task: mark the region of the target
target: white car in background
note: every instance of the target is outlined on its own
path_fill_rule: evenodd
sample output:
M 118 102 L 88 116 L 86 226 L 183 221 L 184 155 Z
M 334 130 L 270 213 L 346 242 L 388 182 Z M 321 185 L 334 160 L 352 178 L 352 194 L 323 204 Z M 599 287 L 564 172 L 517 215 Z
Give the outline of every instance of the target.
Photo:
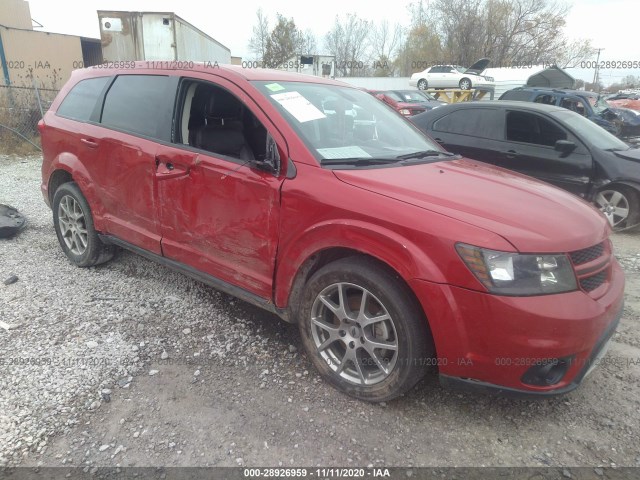
M 458 88 L 463 90 L 467 90 L 478 87 L 489 86 L 493 86 L 494 80 L 492 77 L 482 76 L 481 73 L 486 70 L 490 60 L 485 58 L 478 61 L 468 68 L 455 65 L 435 65 L 421 72 L 415 73 L 410 78 L 409 85 L 417 88 L 423 90 L 430 88 Z

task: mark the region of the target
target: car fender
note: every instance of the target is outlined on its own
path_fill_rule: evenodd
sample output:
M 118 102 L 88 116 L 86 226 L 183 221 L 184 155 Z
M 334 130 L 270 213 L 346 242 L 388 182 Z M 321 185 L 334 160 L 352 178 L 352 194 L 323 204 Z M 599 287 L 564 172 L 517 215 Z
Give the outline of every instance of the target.
M 104 208 L 95 187 L 96 183 L 91 177 L 85 166 L 82 163 L 73 153 L 67 152 L 62 152 L 52 161 L 47 182 L 49 184 L 55 172 L 59 170 L 63 170 L 69 173 L 72 177 L 74 182 L 77 184 L 90 206 L 95 228 L 99 231 L 103 229 Z M 54 192 L 49 192 L 50 196 L 53 197 Z
M 614 179 L 601 186 L 600 189 L 601 189 L 608 185 L 622 185 L 627 186 L 635 190 L 636 191 L 640 194 L 640 182 L 636 182 L 632 180 L 620 179 Z
M 422 278 L 437 282 L 446 282 L 444 274 L 419 246 L 396 232 L 381 226 L 351 219 L 336 219 L 312 225 L 295 237 L 289 240 L 285 248 L 279 251 L 275 277 L 274 298 L 277 307 L 287 308 L 296 276 L 313 256 L 329 249 L 340 248 L 354 250 L 353 245 L 358 245 L 357 251 L 381 261 L 397 272 L 408 285 L 412 279 Z

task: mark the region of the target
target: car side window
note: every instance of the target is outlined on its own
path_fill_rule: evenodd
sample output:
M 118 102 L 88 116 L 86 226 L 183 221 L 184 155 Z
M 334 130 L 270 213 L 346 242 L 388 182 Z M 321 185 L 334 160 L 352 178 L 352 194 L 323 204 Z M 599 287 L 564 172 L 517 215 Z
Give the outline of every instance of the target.
M 110 81 L 111 77 L 99 77 L 79 81 L 71 90 L 64 99 L 58 108 L 56 114 L 63 117 L 71 119 L 85 122 L 89 120 L 96 105 L 96 103 L 106 85 Z
M 168 140 L 170 131 L 163 132 L 159 129 L 165 124 L 160 120 L 167 115 L 167 109 L 173 108 L 174 91 L 169 96 L 170 81 L 168 76 L 150 75 L 119 75 L 109 89 L 106 96 L 101 119 L 101 123 L 105 126 L 137 134 Z
M 268 141 L 267 130 L 246 105 L 234 95 L 222 87 L 206 82 L 194 80 L 184 80 L 181 85 L 180 94 L 179 116 L 174 134 L 174 143 L 179 143 L 220 155 L 243 160 L 263 160 L 266 156 Z
M 433 126 L 433 130 L 441 132 L 473 136 L 484 138 L 500 139 L 502 112 L 501 110 L 486 108 L 476 108 L 470 109 L 463 109 L 457 110 L 437 120 Z
M 567 135 L 565 131 L 550 121 L 539 115 L 530 112 L 514 111 L 508 111 L 506 118 L 506 136 L 508 141 L 520 142 L 548 146 L 553 147 L 558 140 L 567 140 Z
M 583 101 L 578 98 L 566 97 L 561 100 L 560 106 L 575 112 L 583 116 L 587 116 L 587 111 Z
M 557 101 L 557 97 L 555 95 L 549 94 L 538 94 L 534 100 L 535 103 L 538 103 L 550 105 L 555 105 Z

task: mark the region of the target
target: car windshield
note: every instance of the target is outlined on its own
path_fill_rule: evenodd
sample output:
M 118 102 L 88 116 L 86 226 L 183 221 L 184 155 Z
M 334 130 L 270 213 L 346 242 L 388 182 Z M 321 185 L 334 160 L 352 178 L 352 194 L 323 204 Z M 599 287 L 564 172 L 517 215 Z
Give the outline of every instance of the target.
M 627 150 L 631 148 L 628 145 L 592 121 L 574 112 L 568 111 L 559 111 L 551 114 L 556 117 L 581 137 L 597 148 L 605 150 Z
M 599 114 L 610 107 L 606 101 L 603 97 L 600 97 L 596 98 L 590 98 L 589 100 L 595 112 Z
M 465 73 L 467 69 L 467 68 L 460 66 L 456 66 L 454 67 L 458 72 L 463 73 Z
M 273 105 L 277 108 L 306 144 L 319 162 L 326 164 L 343 164 L 364 165 L 368 163 L 399 161 L 419 157 L 413 155 L 436 152 L 432 158 L 423 161 L 437 161 L 439 156 L 446 155 L 439 146 L 415 129 L 402 117 L 389 107 L 368 93 L 352 88 L 325 84 L 298 82 L 253 82 Z

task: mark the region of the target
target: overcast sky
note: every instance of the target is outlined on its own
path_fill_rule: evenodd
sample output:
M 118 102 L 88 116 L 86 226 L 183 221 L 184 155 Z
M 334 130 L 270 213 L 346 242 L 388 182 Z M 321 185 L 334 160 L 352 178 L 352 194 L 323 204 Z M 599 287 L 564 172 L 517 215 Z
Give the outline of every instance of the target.
M 248 57 L 247 43 L 250 39 L 257 9 L 262 7 L 273 25 L 276 12 L 294 18 L 297 26 L 303 30 L 310 29 L 316 34 L 321 51 L 324 36 L 334 22 L 336 14 L 344 15 L 353 12 L 364 18 L 377 22 L 386 19 L 390 22 L 408 26 L 409 18 L 406 7 L 410 0 L 377 4 L 369 0 L 329 0 L 307 2 L 298 0 L 275 0 L 267 2 L 259 0 L 246 0 L 231 2 L 206 2 L 202 0 L 153 0 L 67 0 L 63 2 L 48 0 L 30 0 L 32 18 L 42 24 L 47 31 L 99 38 L 99 26 L 96 10 L 173 11 L 229 48 L 234 56 Z M 594 47 L 603 48 L 600 59 L 607 61 L 640 61 L 640 43 L 637 38 L 640 25 L 640 0 L 575 0 L 566 2 L 572 6 L 567 19 L 566 35 L 571 38 L 591 38 Z M 601 80 L 606 84 L 618 81 L 628 74 L 640 75 L 640 70 L 601 70 Z M 591 81 L 593 70 L 571 72 L 574 76 Z

